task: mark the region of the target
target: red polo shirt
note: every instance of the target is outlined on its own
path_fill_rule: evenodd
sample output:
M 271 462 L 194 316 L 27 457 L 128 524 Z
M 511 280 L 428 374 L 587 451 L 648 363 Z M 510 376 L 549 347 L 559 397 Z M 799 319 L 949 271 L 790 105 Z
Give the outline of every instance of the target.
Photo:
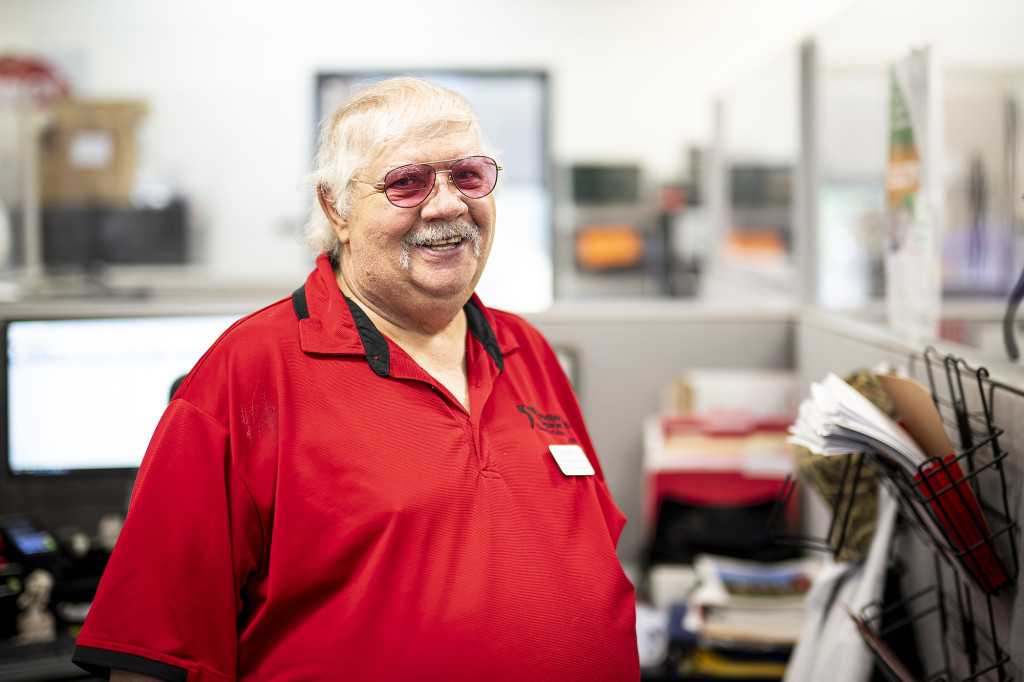
M 622 572 L 614 549 L 625 519 L 610 497 L 573 393 L 550 347 L 535 329 L 516 316 L 484 308 L 476 296 L 466 305 L 470 413 L 339 292 L 329 262 L 322 256 L 302 290 L 234 324 L 200 360 L 169 405 L 141 467 L 127 520 L 77 644 L 75 662 L 92 671 L 122 668 L 169 679 L 194 680 L 635 680 L 639 678 L 633 588 Z M 597 474 L 565 476 L 548 450 L 553 445 L 579 445 Z

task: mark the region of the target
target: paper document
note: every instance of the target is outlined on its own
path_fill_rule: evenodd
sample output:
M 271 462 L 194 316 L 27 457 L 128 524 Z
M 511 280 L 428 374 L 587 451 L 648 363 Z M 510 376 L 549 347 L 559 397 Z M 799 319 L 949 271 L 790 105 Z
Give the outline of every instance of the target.
M 839 376 L 830 372 L 822 382 L 811 384 L 811 396 L 800 405 L 796 422 L 791 426 L 789 442 L 805 447 L 813 453 L 827 456 L 872 451 L 899 465 L 913 476 L 927 457 L 907 431 Z

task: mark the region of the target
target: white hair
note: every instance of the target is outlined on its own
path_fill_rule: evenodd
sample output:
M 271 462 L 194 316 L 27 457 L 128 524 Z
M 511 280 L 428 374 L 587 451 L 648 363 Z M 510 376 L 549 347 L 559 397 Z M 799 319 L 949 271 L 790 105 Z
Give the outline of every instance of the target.
M 311 199 L 310 214 L 306 227 L 306 245 L 311 251 L 328 254 L 335 263 L 340 255 L 340 243 L 319 202 L 320 193 L 329 201 L 340 216 L 345 217 L 352 208 L 353 199 L 351 181 L 388 146 L 414 139 L 442 135 L 453 129 L 466 129 L 477 137 L 483 151 L 486 144 L 478 117 L 464 97 L 453 91 L 421 79 L 410 77 L 396 77 L 371 84 L 355 93 L 330 116 L 321 122 L 313 170 L 307 178 L 307 189 Z

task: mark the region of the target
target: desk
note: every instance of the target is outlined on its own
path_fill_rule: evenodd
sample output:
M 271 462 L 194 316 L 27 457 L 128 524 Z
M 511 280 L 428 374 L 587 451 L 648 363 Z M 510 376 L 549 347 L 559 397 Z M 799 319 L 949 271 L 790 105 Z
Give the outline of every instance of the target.
M 70 662 L 74 646 L 74 639 L 68 636 L 61 636 L 54 642 L 16 646 L 7 641 L 0 641 L 0 680 L 7 682 L 55 682 L 69 680 L 99 680 Z

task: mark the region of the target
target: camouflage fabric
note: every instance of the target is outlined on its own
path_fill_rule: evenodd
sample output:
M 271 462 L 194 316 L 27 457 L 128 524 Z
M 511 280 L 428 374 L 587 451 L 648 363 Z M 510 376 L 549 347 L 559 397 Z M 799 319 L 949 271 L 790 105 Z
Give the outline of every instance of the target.
M 834 513 L 830 536 L 827 540 L 830 547 L 838 550 L 836 558 L 840 561 L 855 561 L 861 559 L 868 550 L 873 536 L 877 510 L 877 474 L 860 453 L 828 456 L 816 455 L 803 448 L 797 447 L 797 465 L 802 477 L 808 481 Z M 860 369 L 843 378 L 886 414 L 894 415 L 894 405 L 871 371 Z

